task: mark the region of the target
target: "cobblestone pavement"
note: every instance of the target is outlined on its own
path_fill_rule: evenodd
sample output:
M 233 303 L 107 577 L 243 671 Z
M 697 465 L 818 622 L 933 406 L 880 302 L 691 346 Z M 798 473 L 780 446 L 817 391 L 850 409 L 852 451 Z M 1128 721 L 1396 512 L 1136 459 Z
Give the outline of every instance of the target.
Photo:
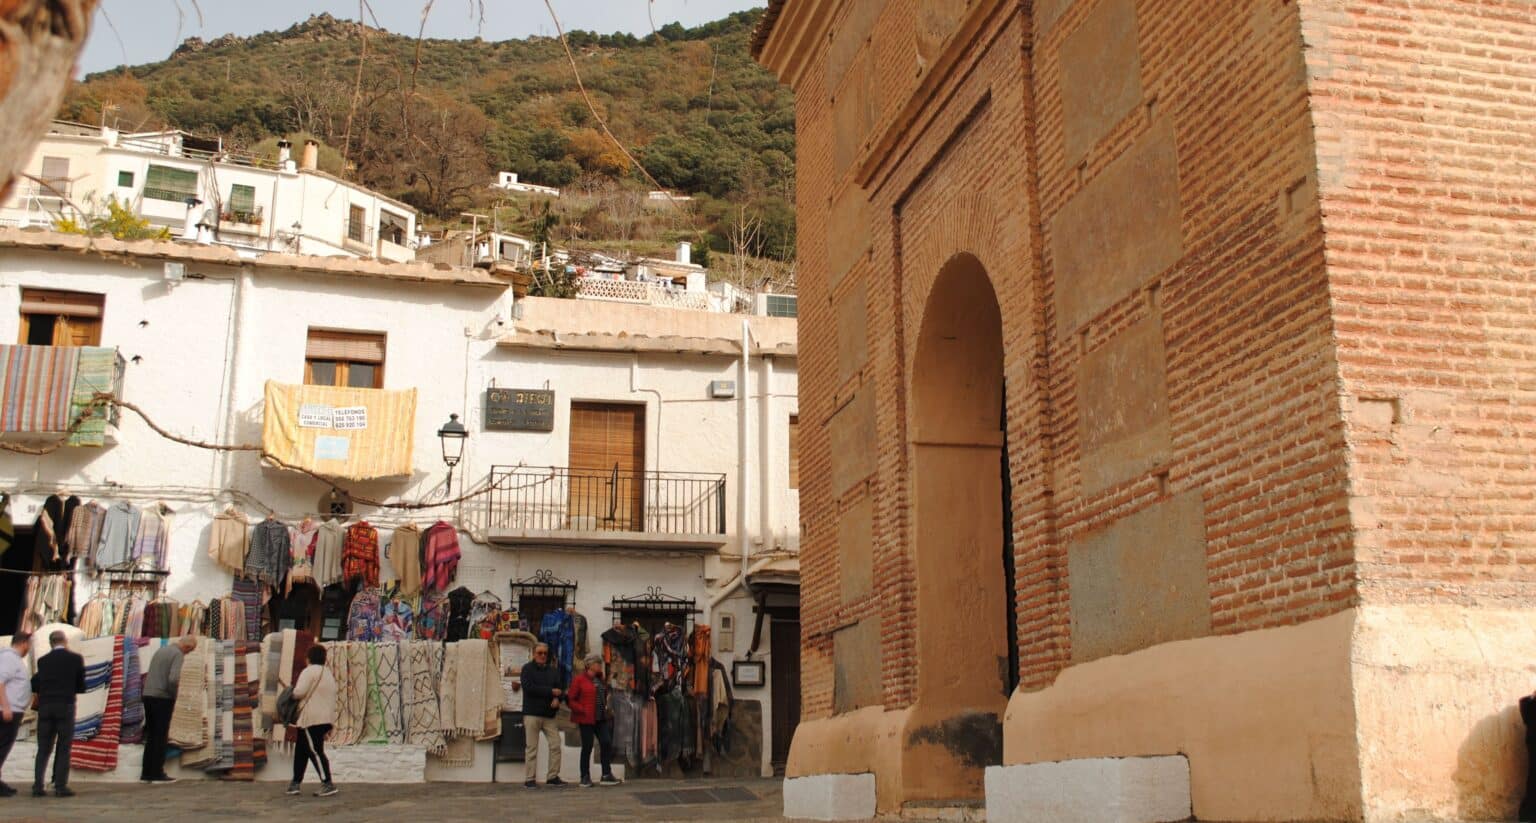
M 27 823 L 78 821 L 205 823 L 209 821 L 315 819 L 377 823 L 405 823 L 416 820 L 447 821 L 529 820 L 568 821 L 755 821 L 782 820 L 781 780 L 775 779 L 675 781 L 643 780 L 615 787 L 526 789 L 517 783 L 479 784 L 438 783 L 401 785 L 357 784 L 340 786 L 341 794 L 326 799 L 311 796 L 317 785 L 306 784 L 303 796 L 285 797 L 283 782 L 235 783 L 206 780 L 183 780 L 167 787 L 130 784 L 80 783 L 73 798 L 32 798 L 25 786 L 17 796 L 0 800 L 0 820 Z

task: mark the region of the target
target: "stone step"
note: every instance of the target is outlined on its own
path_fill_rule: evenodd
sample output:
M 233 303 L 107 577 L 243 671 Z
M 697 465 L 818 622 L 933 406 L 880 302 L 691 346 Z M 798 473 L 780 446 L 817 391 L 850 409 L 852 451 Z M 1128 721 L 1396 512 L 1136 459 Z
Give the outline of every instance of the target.
M 969 801 L 927 802 L 910 802 L 903 805 L 900 814 L 900 820 L 917 821 L 942 821 L 946 823 L 976 823 L 987 820 L 987 813 L 983 800 Z

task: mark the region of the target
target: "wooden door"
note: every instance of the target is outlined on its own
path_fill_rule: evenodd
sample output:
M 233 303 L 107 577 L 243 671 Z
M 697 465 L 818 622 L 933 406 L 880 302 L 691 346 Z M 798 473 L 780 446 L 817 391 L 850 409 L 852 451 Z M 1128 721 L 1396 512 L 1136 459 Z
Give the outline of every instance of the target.
M 643 405 L 577 402 L 572 404 L 568 492 L 570 528 L 578 529 L 643 531 L 645 421 Z
M 798 621 L 773 619 L 770 626 L 771 655 L 770 660 L 770 683 L 772 691 L 772 761 L 777 771 L 782 768 L 789 756 L 791 740 L 800 720 L 801 703 L 800 674 L 800 625 Z

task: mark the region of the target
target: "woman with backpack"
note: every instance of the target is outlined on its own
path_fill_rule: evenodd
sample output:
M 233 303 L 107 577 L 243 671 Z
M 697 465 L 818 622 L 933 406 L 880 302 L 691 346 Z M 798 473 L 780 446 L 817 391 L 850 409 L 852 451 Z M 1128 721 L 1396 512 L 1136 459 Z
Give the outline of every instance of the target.
M 286 795 L 298 795 L 309 761 L 314 760 L 317 772 L 322 782 L 320 790 L 314 794 L 318 797 L 328 797 L 339 793 L 333 782 L 329 762 L 324 750 L 324 741 L 335 722 L 338 686 L 333 674 L 326 667 L 326 648 L 318 643 L 308 650 L 307 664 L 292 687 L 292 696 L 300 704 L 296 724 L 299 728 L 293 766 L 293 778 L 286 791 Z

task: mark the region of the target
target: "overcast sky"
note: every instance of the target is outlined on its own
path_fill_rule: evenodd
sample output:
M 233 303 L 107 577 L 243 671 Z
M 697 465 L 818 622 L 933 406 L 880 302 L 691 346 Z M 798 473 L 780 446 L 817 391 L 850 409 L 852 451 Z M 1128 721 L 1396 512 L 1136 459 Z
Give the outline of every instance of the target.
M 248 35 L 270 30 L 280 30 L 323 10 L 337 17 L 356 20 L 359 4 L 354 0 L 158 0 L 103 0 L 79 65 L 81 74 L 165 59 L 184 38 L 195 36 L 208 40 L 229 33 Z M 441 38 L 471 38 L 478 35 L 488 40 L 503 40 L 536 35 L 554 36 L 555 31 L 543 0 L 484 0 L 484 22 L 479 21 L 478 0 L 436 0 L 427 24 L 427 36 Z M 582 29 L 600 32 L 650 33 L 647 0 L 553 0 L 565 30 Z M 691 26 L 726 16 L 732 12 L 765 5 L 765 0 L 648 0 L 657 27 L 673 21 Z M 368 0 L 382 27 L 415 36 L 426 0 Z M 178 8 L 182 12 L 178 32 Z

